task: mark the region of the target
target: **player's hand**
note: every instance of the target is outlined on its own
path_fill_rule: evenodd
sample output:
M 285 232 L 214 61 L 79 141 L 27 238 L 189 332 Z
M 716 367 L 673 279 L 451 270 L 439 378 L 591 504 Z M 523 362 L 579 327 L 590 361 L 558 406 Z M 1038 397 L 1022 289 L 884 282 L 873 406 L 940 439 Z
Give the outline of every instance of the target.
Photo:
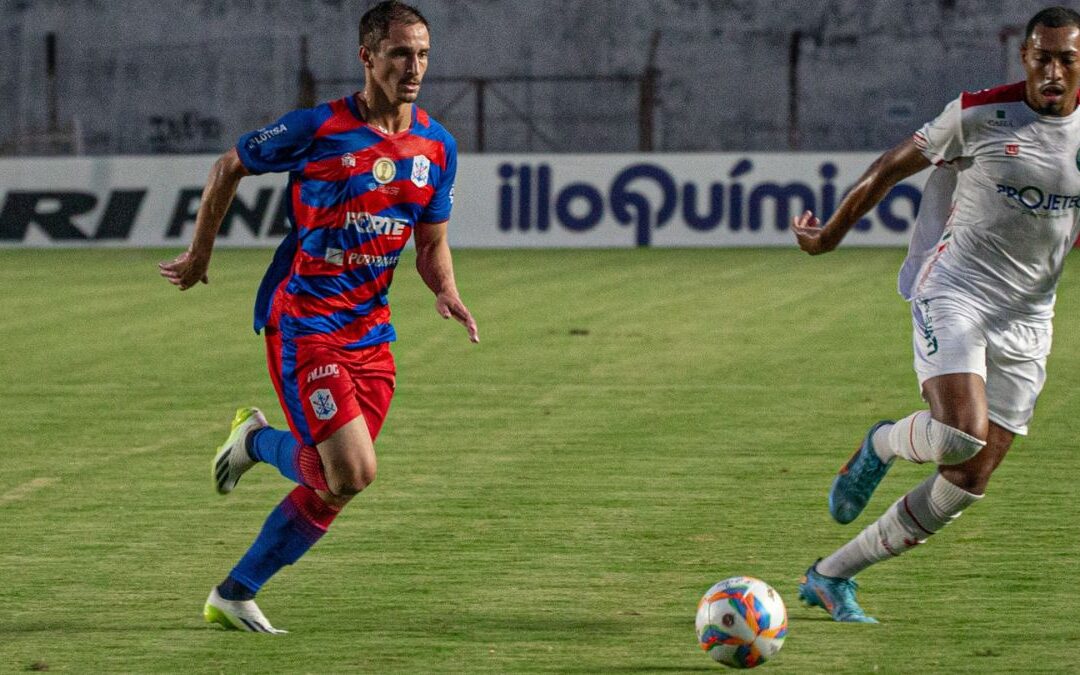
M 793 218 L 791 228 L 795 235 L 799 246 L 802 250 L 812 255 L 817 255 L 831 251 L 835 246 L 826 241 L 820 220 L 808 210 Z
M 181 291 L 186 290 L 201 281 L 204 285 L 209 283 L 207 272 L 209 264 L 209 257 L 198 256 L 189 249 L 169 262 L 162 262 L 158 264 L 160 275 L 174 285 L 178 286 Z
M 436 311 L 445 319 L 454 318 L 466 328 L 468 332 L 469 340 L 474 343 L 479 343 L 477 324 L 468 309 L 463 303 L 456 293 L 441 293 L 436 296 Z

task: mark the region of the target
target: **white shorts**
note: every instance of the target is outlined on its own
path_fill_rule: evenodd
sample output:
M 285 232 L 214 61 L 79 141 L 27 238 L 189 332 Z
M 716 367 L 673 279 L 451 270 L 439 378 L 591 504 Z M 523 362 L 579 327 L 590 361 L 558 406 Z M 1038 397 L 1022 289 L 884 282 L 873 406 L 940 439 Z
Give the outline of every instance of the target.
M 1050 322 L 1042 324 L 1018 323 L 1006 312 L 989 310 L 960 296 L 916 297 L 911 302 L 913 324 L 914 368 L 918 376 L 920 391 L 924 382 L 932 377 L 956 373 L 976 373 L 985 381 L 990 421 L 1016 434 L 1026 435 L 1038 396 L 1045 382 L 1045 363 L 1051 347 L 1052 329 Z

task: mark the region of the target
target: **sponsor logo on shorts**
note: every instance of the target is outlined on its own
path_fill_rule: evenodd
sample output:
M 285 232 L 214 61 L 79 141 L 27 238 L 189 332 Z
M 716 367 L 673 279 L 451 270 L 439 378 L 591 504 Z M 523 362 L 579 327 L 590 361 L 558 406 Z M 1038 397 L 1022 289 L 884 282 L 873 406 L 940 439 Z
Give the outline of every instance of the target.
M 430 161 L 425 155 L 418 155 L 413 158 L 412 166 L 411 181 L 418 187 L 422 188 L 428 184 L 430 171 Z
M 1006 143 L 1004 147 L 1005 147 L 1005 154 L 1009 156 L 1018 156 L 1020 153 L 1020 145 L 1016 143 Z
M 334 417 L 338 410 L 330 389 L 323 388 L 317 390 L 310 395 L 309 399 L 316 417 L 320 420 L 328 420 Z
M 932 318 L 929 311 L 929 300 L 919 300 L 921 306 L 922 330 L 924 339 L 926 342 L 926 352 L 925 356 L 929 357 L 936 353 L 939 347 L 937 338 L 934 334 Z
M 337 377 L 339 374 L 339 366 L 336 364 L 329 364 L 327 365 L 319 366 L 310 371 L 306 379 L 307 383 L 327 377 Z

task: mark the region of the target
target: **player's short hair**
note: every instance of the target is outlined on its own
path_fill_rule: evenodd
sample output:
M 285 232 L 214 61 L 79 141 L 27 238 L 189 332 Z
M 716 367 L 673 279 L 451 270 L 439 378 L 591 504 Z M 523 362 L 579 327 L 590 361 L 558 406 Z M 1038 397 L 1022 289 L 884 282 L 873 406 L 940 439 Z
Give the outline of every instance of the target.
M 427 28 L 429 24 L 419 10 L 405 3 L 394 0 L 385 0 L 372 7 L 361 17 L 359 25 L 359 44 L 372 52 L 376 51 L 380 42 L 387 37 L 392 23 L 403 23 L 407 25 L 421 23 Z
M 1043 26 L 1050 28 L 1057 28 L 1071 26 L 1080 28 L 1080 14 L 1073 10 L 1065 7 L 1057 6 L 1041 10 L 1030 19 L 1025 29 L 1025 42 L 1030 40 L 1036 27 Z

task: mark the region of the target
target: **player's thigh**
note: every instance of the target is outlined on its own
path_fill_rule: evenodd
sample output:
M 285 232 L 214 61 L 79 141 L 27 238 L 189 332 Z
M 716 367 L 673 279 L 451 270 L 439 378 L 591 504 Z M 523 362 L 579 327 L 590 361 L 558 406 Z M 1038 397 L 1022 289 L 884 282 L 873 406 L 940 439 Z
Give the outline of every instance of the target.
M 387 414 L 396 383 L 394 361 L 387 345 L 383 344 L 359 350 L 340 350 L 337 355 L 338 371 L 334 376 L 348 382 L 348 392 L 341 391 L 338 398 L 350 407 L 348 420 L 317 444 L 329 481 L 343 485 L 350 491 L 360 491 L 374 480 L 376 472 L 376 457 L 374 444 Z
M 328 407 L 339 409 L 333 416 L 329 408 L 323 411 L 326 417 L 340 417 L 336 423 L 327 424 L 317 436 L 317 446 L 328 465 L 345 469 L 354 469 L 358 466 L 374 468 L 374 444 L 388 412 L 396 384 L 393 358 L 386 343 L 358 350 L 328 349 L 320 361 L 328 364 L 308 376 L 313 379 L 310 393 L 305 389 L 309 399 L 326 398 Z M 318 406 L 313 406 L 312 413 L 319 416 Z
M 1052 339 L 1052 331 L 1049 323 L 1039 326 L 1010 323 L 991 333 L 988 354 L 987 394 L 990 420 L 1014 434 L 1026 435 L 1038 398 L 1046 381 L 1046 361 L 1050 351 Z
M 981 376 L 974 373 L 963 372 L 936 376 L 928 379 L 922 383 L 922 395 L 929 404 L 933 419 L 982 440 L 987 437 L 989 420 L 985 382 Z
M 307 445 L 317 446 L 353 420 L 362 417 L 362 408 L 358 401 L 352 375 L 347 365 L 349 354 L 317 340 L 289 339 L 276 334 L 267 335 L 268 361 L 272 381 L 293 433 Z
M 374 481 L 377 468 L 375 448 L 366 423 L 362 416 L 357 416 L 336 430 L 328 437 L 316 445 L 326 473 L 328 482 L 333 489 L 335 484 L 346 488 L 335 492 L 359 491 Z
M 916 298 L 912 303 L 914 365 L 923 397 L 930 405 L 933 419 L 981 438 L 985 438 L 987 431 L 987 401 L 986 397 L 987 353 L 986 316 L 967 303 L 953 298 L 936 297 L 932 298 Z
M 354 388 L 355 399 L 367 426 L 371 439 L 377 439 L 385 421 L 392 401 L 396 386 L 396 365 L 388 342 L 356 351 L 346 363 Z

